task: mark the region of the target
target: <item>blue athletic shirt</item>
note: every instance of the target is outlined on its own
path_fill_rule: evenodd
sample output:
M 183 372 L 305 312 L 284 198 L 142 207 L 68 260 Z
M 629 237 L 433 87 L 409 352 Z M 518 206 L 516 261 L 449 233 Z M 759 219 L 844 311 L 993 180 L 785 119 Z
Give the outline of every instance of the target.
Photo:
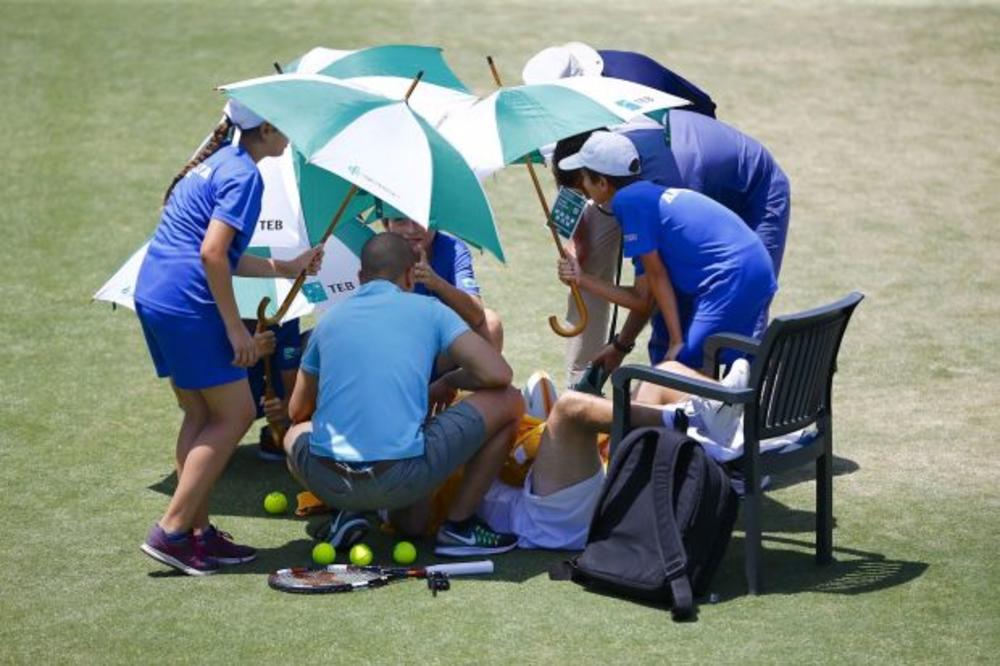
M 655 250 L 668 270 L 674 289 L 681 294 L 698 298 L 697 311 L 699 318 L 723 317 L 742 284 L 741 276 L 748 267 L 770 266 L 770 259 L 759 238 L 731 211 L 705 196 L 689 190 L 666 188 L 647 181 L 639 181 L 619 190 L 612 199 L 612 209 L 623 230 L 624 256 L 633 258 L 637 275 L 643 274 L 640 256 Z M 770 293 L 778 288 L 771 272 Z
M 237 230 L 228 252 L 230 268 L 233 272 L 250 240 L 259 217 L 264 183 L 256 165 L 247 152 L 240 146 L 229 145 L 220 149 L 188 173 L 175 187 L 170 196 L 137 278 L 135 301 L 143 305 L 170 314 L 185 316 L 198 316 L 215 311 L 216 305 L 208 285 L 200 253 L 210 219 L 217 219 Z
M 474 272 L 471 252 L 466 244 L 458 238 L 437 231 L 431 245 L 430 267 L 443 279 L 462 291 L 475 296 L 480 296 L 480 290 Z M 427 296 L 437 297 L 437 295 L 429 291 L 424 284 L 420 283 L 414 287 L 414 293 Z
M 774 177 L 785 181 L 784 174 L 766 148 L 754 139 L 721 122 L 697 113 L 672 109 L 668 114 L 669 142 L 665 131 L 656 128 L 632 130 L 623 127 L 623 134 L 633 143 L 640 157 L 642 178 L 665 187 L 690 189 L 703 194 L 732 210 L 752 228 L 756 229 L 767 210 L 767 200 Z
M 716 106 L 709 94 L 694 84 L 645 55 L 631 51 L 601 50 L 597 51 L 604 61 L 602 76 L 627 80 L 647 86 L 685 99 L 691 102 L 690 110 L 714 118 Z
M 330 307 L 313 330 L 302 358 L 300 370 L 318 376 L 318 396 L 310 444 L 312 454 L 349 462 L 370 462 L 418 457 L 424 453 L 423 423 L 428 409 L 428 384 L 436 357 L 470 328 L 452 310 L 435 299 L 405 292 L 387 280 L 375 280 L 363 285 L 353 296 Z

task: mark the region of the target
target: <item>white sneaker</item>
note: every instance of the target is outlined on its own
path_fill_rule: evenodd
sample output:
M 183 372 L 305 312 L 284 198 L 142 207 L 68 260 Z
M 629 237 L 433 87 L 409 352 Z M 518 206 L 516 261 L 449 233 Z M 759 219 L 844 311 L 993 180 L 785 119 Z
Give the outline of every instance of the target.
M 525 404 L 526 414 L 542 420 L 546 419 L 558 397 L 556 387 L 549 375 L 543 371 L 536 371 L 527 381 L 522 393 Z
M 696 397 L 692 399 L 692 404 L 706 431 L 707 437 L 721 446 L 728 448 L 736 444 L 735 440 L 742 424 L 743 406 L 739 404 L 728 404 L 713 400 L 708 400 Z M 750 368 L 749 363 L 746 359 L 739 359 L 734 362 L 724 378 L 720 382 L 724 387 L 739 389 L 746 388 L 749 381 Z

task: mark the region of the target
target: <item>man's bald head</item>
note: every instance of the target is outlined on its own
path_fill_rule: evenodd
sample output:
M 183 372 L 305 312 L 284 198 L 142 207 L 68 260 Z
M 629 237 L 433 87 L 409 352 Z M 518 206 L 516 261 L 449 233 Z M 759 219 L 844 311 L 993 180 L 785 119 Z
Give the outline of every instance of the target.
M 363 284 L 376 279 L 383 279 L 399 284 L 401 280 L 415 263 L 416 258 L 408 242 L 398 235 L 391 233 L 381 233 L 374 236 L 366 242 L 361 251 L 361 259 L 360 280 Z

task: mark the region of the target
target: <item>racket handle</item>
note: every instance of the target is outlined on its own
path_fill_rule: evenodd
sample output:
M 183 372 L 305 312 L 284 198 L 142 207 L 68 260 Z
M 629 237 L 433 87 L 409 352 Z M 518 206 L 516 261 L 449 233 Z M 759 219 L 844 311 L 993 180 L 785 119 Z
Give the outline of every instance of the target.
M 427 574 L 440 573 L 450 576 L 465 575 L 490 574 L 494 572 L 494 564 L 492 560 L 482 560 L 480 561 L 464 562 L 434 565 L 428 566 L 425 570 Z

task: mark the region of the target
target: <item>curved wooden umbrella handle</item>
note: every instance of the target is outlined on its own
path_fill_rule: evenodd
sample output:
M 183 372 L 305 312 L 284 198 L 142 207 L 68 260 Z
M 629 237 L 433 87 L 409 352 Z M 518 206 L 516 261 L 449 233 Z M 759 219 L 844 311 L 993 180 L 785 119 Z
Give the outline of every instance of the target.
M 270 401 L 277 397 L 274 389 L 272 363 L 273 354 L 261 358 L 258 362 L 263 364 L 264 376 L 264 399 Z M 260 333 L 268 329 L 274 322 L 270 322 L 265 314 L 271 298 L 264 296 L 258 305 L 257 312 L 257 332 Z M 273 445 L 278 448 L 283 448 L 284 428 L 283 424 L 268 420 Z
M 571 292 L 580 317 L 579 321 L 576 325 L 571 327 L 563 325 L 556 316 L 550 316 L 548 320 L 551 328 L 557 335 L 568 338 L 580 335 L 588 325 L 588 311 L 585 303 L 582 298 L 579 289 L 576 285 L 571 285 Z

